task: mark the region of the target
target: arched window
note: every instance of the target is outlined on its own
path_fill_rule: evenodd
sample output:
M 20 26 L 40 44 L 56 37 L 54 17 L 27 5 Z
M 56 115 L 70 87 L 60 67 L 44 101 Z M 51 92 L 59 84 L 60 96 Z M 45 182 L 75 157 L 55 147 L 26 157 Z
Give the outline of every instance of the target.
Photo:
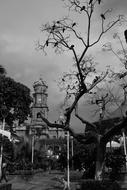
M 41 115 L 38 111 L 37 116 L 37 118 L 41 118 Z

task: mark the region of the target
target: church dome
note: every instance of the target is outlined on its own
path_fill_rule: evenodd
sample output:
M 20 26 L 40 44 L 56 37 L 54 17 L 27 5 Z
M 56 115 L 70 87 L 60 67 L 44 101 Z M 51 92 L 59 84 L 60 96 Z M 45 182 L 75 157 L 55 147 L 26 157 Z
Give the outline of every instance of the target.
M 40 79 L 39 80 L 34 82 L 33 85 L 34 91 L 37 92 L 47 92 L 47 89 L 48 87 L 45 81 L 40 77 Z
M 44 81 L 40 76 L 40 79 L 34 82 L 33 87 L 39 86 L 43 86 L 47 87 L 46 82 L 44 82 Z

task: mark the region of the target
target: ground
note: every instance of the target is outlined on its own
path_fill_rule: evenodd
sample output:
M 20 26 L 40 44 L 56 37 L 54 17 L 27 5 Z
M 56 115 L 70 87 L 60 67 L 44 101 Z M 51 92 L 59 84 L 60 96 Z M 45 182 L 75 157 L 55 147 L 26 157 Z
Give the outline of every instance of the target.
M 56 171 L 51 171 L 51 173 L 47 172 L 42 172 L 42 171 L 37 173 L 32 176 L 28 176 L 28 174 L 26 178 L 23 177 L 25 176 L 15 175 L 9 175 L 7 176 L 9 181 L 7 182 L 12 184 L 12 190 L 63 190 L 63 185 L 61 184 L 59 179 L 64 176 L 64 173 L 63 173 Z M 120 182 L 121 187 L 123 187 L 120 189 L 126 189 L 127 185 L 127 175 L 124 175 L 124 179 Z M 77 184 L 79 183 L 75 182 L 71 182 L 70 186 L 71 188 L 71 190 L 76 190 Z M 4 183 L 6 182 L 1 182 Z
M 9 182 L 12 183 L 12 190 L 57 190 L 62 189 L 62 187 L 60 183 L 57 179 L 57 177 L 61 176 L 61 174 L 53 173 L 49 174 L 48 172 L 42 172 L 35 174 L 32 176 L 25 179 L 24 178 L 23 176 L 9 176 L 10 179 Z
M 63 188 L 63 186 L 58 179 L 59 178 L 63 176 L 63 174 L 62 173 L 54 172 L 53 171 L 50 175 L 48 172 L 42 172 L 35 174 L 31 177 L 27 178 L 29 179 L 24 179 L 24 177 L 18 176 L 8 176 L 9 182 L 7 182 L 12 184 L 12 190 L 62 190 Z

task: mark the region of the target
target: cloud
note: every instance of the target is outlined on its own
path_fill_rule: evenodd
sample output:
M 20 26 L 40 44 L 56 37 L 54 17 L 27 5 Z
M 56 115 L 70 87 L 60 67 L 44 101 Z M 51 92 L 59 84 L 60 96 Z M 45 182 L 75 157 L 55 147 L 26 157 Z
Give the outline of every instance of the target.
M 125 11 L 127 6 L 127 1 L 125 0 L 120 0 L 122 1 L 116 0 L 112 0 L 110 1 L 106 1 L 104 2 L 104 6 L 112 8 L 115 10 L 119 11 L 123 10 L 121 11 Z
M 66 52 L 60 55 L 55 55 L 52 51 L 48 51 L 47 57 L 41 52 L 35 51 L 35 42 L 39 36 L 40 38 L 39 29 L 40 25 L 52 20 L 61 18 L 64 12 L 66 13 L 65 9 L 63 9 L 62 4 L 57 0 L 52 1 L 50 0 L 36 0 L 38 1 L 30 0 L 26 1 L 26 0 L 19 1 L 15 0 L 7 0 L 0 2 L 0 19 L 1 28 L 0 37 L 0 61 L 7 70 L 9 76 L 22 83 L 28 86 L 31 90 L 32 93 L 33 91 L 32 83 L 39 79 L 40 75 L 42 75 L 44 80 L 47 82 L 49 88 L 48 89 L 49 96 L 48 97 L 48 105 L 50 109 L 49 115 L 53 121 L 58 117 L 59 108 L 60 104 L 64 99 L 64 93 L 59 91 L 59 89 L 57 86 L 57 81 L 59 80 L 59 76 L 64 72 L 69 70 L 73 62 L 72 61 L 71 53 Z M 103 69 L 105 65 L 116 61 L 107 53 L 101 52 L 101 47 L 103 43 L 112 40 L 112 36 L 113 32 L 109 32 L 98 45 L 94 48 L 92 48 L 90 53 L 94 54 L 101 63 Z M 112 0 L 108 1 L 104 0 L 100 12 L 106 8 L 114 8 L 115 14 L 127 11 L 126 10 L 127 4 L 127 0 Z M 83 104 L 81 107 L 81 114 L 90 120 L 91 116 L 90 110 L 84 108 Z M 97 17 L 93 20 L 96 23 L 93 36 L 92 34 L 92 40 L 96 39 L 97 34 L 96 29 L 98 30 L 99 19 Z M 77 128 L 80 125 L 75 118 L 73 121 L 73 125 Z M 124 28 L 123 26 L 115 29 L 121 33 L 123 33 Z M 78 53 L 81 53 L 81 46 L 76 42 Z M 83 33 L 86 22 L 85 21 L 81 20 L 82 28 Z M 106 59 L 103 58 L 106 57 Z
M 20 80 L 22 78 L 22 74 L 20 73 L 15 73 L 17 74 L 13 74 L 15 75 L 13 76 L 16 80 Z
M 14 35 L 10 33 L 2 33 L 4 34 L 0 34 L 0 44 L 4 45 L 3 46 L 2 53 L 5 54 L 24 54 L 31 55 L 34 49 L 33 47 L 34 43 L 33 44 L 33 39 L 30 38 L 25 36 L 15 35 Z
M 34 48 L 34 44 L 32 47 L 30 39 L 26 39 L 26 37 L 18 36 L 20 35 L 15 36 L 11 34 L 3 34 L 1 35 L 0 36 L 0 60 L 7 70 L 8 75 L 15 79 L 15 80 L 20 82 L 24 84 L 30 88 L 32 92 L 33 91 L 33 87 L 32 86 L 35 81 L 39 79 L 40 75 L 42 75 L 44 80 L 46 81 L 49 87 L 48 89 L 49 93 L 49 106 L 53 107 L 58 104 L 58 102 L 62 100 L 63 97 L 58 88 L 57 83 L 59 76 L 65 71 L 69 64 L 68 63 L 68 58 L 63 55 L 59 56 L 60 55 L 56 56 L 53 52 L 51 53 L 50 53 L 46 56 L 40 52 L 37 52 Z

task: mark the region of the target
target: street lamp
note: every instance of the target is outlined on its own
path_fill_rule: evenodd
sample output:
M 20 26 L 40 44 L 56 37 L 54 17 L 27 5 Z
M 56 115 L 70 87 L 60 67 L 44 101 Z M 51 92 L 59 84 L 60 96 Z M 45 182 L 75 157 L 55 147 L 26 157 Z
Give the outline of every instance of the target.
M 67 139 L 67 186 L 68 190 L 70 189 L 70 170 L 69 159 L 70 161 L 69 153 L 70 149 L 69 144 L 70 135 L 68 130 L 65 134 L 65 135 Z
M 69 161 L 69 138 L 70 134 L 69 136 L 69 131 L 67 131 L 67 186 L 69 190 L 70 188 L 70 174 Z
M 33 165 L 34 161 L 34 138 L 35 138 L 33 134 L 32 139 L 32 150 L 31 155 L 32 153 L 31 158 L 31 162 Z
M 123 129 L 122 131 L 123 139 L 124 151 L 126 163 L 126 171 L 127 169 L 127 154 L 126 145 L 126 141 L 125 130 Z
M 69 141 L 70 135 L 68 130 L 67 133 L 67 189 L 69 190 L 70 188 L 70 172 L 69 159 Z M 65 120 L 64 115 L 60 115 L 59 117 L 59 121 L 62 123 L 65 123 Z
M 104 100 L 103 97 L 100 97 L 100 98 L 96 100 L 96 103 L 99 107 L 100 119 L 104 118 L 103 117 L 104 104 Z
M 31 158 L 31 162 L 33 165 L 34 161 L 34 147 L 35 139 L 36 131 L 33 127 L 31 130 L 31 135 L 32 145 Z
M 74 165 L 73 161 L 74 151 L 73 140 L 73 136 L 70 136 L 71 142 L 71 150 L 72 162 L 72 171 L 74 169 Z
M 1 106 L 1 113 L 3 121 L 2 124 L 2 130 L 6 129 L 5 128 L 5 120 L 8 114 L 8 111 L 6 106 L 5 103 Z M 3 134 L 1 137 L 1 146 L 0 159 L 0 177 L 2 173 L 1 169 L 2 167 L 2 162 L 3 148 Z

